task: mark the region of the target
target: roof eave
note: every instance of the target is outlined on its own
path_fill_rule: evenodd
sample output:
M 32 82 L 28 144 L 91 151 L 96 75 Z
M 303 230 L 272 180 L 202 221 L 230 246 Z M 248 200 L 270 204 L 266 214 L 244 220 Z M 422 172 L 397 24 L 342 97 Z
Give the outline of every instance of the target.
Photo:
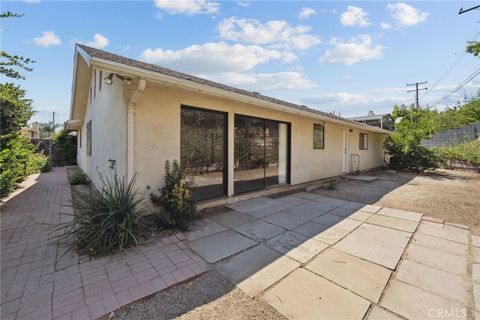
M 298 109 L 258 98 L 248 96 L 238 93 L 229 91 L 219 88 L 212 87 L 207 85 L 171 76 L 137 67 L 131 66 L 124 64 L 93 56 L 90 61 L 91 67 L 107 70 L 125 75 L 133 76 L 165 84 L 174 85 L 196 91 L 246 102 L 290 113 L 302 115 L 317 118 L 322 120 L 341 124 L 345 126 L 349 126 L 368 131 L 387 134 L 391 134 L 390 131 L 367 125 L 358 123 L 354 123 L 340 119 L 330 117 L 310 111 Z

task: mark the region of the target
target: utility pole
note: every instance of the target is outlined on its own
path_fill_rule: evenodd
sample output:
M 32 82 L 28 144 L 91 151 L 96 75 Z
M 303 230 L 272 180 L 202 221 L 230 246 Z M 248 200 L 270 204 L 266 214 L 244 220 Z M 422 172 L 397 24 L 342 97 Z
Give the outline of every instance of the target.
M 53 111 L 52 118 L 53 118 L 52 125 L 52 132 L 50 137 L 49 148 L 49 156 L 51 160 L 52 154 L 52 141 L 53 135 L 55 132 L 55 111 Z
M 419 108 L 419 91 L 423 90 L 427 90 L 427 88 L 426 87 L 422 88 L 419 88 L 419 84 L 420 85 L 428 83 L 428 81 L 424 81 L 419 83 L 418 82 L 411 84 L 406 84 L 406 86 L 415 86 L 415 89 L 411 90 L 407 90 L 407 93 L 414 92 L 416 92 L 416 107 Z

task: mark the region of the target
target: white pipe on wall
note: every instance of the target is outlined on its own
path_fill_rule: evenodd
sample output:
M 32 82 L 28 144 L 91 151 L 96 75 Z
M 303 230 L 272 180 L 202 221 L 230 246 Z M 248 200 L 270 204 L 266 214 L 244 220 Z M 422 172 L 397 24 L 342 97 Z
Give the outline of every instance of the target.
M 146 86 L 146 79 L 139 79 L 137 87 L 133 93 L 127 106 L 127 178 L 129 182 L 133 178 L 134 174 L 134 128 L 135 117 L 134 108 Z

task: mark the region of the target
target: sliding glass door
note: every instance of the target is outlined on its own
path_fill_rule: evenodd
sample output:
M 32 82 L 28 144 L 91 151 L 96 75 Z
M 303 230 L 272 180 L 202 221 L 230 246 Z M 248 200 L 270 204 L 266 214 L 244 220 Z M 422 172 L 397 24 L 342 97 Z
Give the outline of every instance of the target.
M 226 130 L 227 117 L 226 113 L 219 112 L 208 110 L 182 106 L 181 113 L 181 163 L 188 175 L 192 176 L 196 187 L 197 200 L 202 200 L 224 196 L 226 195 L 227 167 L 226 153 L 227 149 L 226 145 L 227 141 Z
M 235 153 L 234 174 L 234 189 L 236 194 L 251 191 L 262 189 L 272 185 L 287 183 L 288 171 L 288 124 L 271 120 L 261 119 L 247 116 L 235 115 L 235 126 L 234 149 Z

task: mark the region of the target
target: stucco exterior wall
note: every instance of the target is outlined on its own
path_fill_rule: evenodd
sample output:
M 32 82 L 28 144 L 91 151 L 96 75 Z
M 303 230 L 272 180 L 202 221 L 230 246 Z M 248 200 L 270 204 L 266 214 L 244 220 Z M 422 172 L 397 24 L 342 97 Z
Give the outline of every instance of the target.
M 109 176 L 111 171 L 109 168 L 109 159 L 115 160 L 117 171 L 120 175 L 124 175 L 126 171 L 126 105 L 124 97 L 124 83 L 114 78 L 111 85 L 102 84 L 101 91 L 99 88 L 101 80 L 99 70 L 92 72 L 91 90 L 92 94 L 91 104 L 89 97 L 84 119 L 79 134 L 82 136 L 77 139 L 77 162 L 80 167 L 90 178 L 95 183 L 99 183 L 97 170 L 105 176 Z M 87 156 L 87 135 L 86 124 L 92 119 L 92 154 Z M 93 95 L 93 88 L 96 83 L 96 93 Z M 93 80 L 96 72 L 96 81 Z M 107 75 L 103 72 L 102 78 Z M 80 138 L 82 142 L 80 148 Z
M 313 123 L 320 123 L 324 122 L 312 118 L 269 109 L 229 99 L 221 98 L 203 93 L 155 84 L 149 82 L 135 108 L 135 154 L 134 165 L 137 176 L 137 186 L 141 188 L 149 186 L 153 191 L 162 186 L 165 160 L 180 159 L 180 138 L 181 104 L 213 110 L 228 112 L 229 128 L 228 132 L 229 150 L 229 163 L 233 164 L 233 125 L 234 113 L 287 122 L 291 123 L 291 184 L 293 185 L 342 174 L 342 167 L 344 147 L 343 142 L 343 131 L 347 132 L 348 142 L 348 163 L 352 152 L 360 155 L 360 170 L 383 166 L 383 151 L 381 146 L 385 135 L 369 132 L 369 150 L 359 150 L 359 130 L 355 129 L 349 132 L 350 127 L 325 121 L 325 149 L 313 149 Z M 233 193 L 233 168 L 229 168 L 229 195 Z M 347 165 L 347 173 L 351 169 Z

